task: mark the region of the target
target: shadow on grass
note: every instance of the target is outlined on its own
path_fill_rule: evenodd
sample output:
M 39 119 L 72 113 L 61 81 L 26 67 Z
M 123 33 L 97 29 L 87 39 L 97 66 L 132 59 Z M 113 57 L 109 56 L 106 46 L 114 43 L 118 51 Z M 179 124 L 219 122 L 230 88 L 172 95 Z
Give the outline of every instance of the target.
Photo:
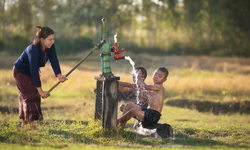
M 86 137 L 84 137 L 84 139 L 82 134 L 73 129 L 70 128 L 74 126 L 78 130 L 84 129 L 84 127 L 88 125 L 88 122 L 84 121 L 70 120 L 44 120 L 40 121 L 36 121 L 36 125 L 37 124 L 39 129 L 37 130 L 32 130 L 28 128 L 26 129 L 21 129 L 21 121 L 15 122 L 1 122 L 0 129 L 0 143 L 8 143 L 26 145 L 26 144 L 35 146 L 39 146 L 39 144 L 41 140 L 46 142 L 45 143 L 53 142 L 57 141 L 54 139 L 60 139 L 58 143 L 55 143 L 55 147 L 56 146 L 62 142 L 67 141 L 70 139 L 74 141 L 76 143 L 84 143 L 83 139 L 86 141 L 92 142 L 97 144 L 99 144 L 93 141 L 92 141 Z
M 3 122 L 0 126 L 0 143 L 6 143 L 38 146 L 41 142 L 45 143 L 45 147 L 48 143 L 55 142 L 49 145 L 53 147 L 57 147 L 63 143 L 66 143 L 66 147 L 69 144 L 82 144 L 80 143 L 89 144 L 93 144 L 105 146 L 111 146 L 115 145 L 119 146 L 128 145 L 136 143 L 144 145 L 155 145 L 156 141 L 155 139 L 148 140 L 142 139 L 147 136 L 137 134 L 136 132 L 119 129 L 118 130 L 114 130 L 99 128 L 100 126 L 93 125 L 93 122 L 70 120 L 44 120 L 36 122 L 39 126 L 40 130 L 37 131 L 27 130 L 27 132 L 24 130 L 20 130 L 21 122 Z
M 38 122 L 38 124 L 43 125 L 48 125 L 55 122 L 58 123 L 64 123 L 68 125 L 73 124 L 75 124 L 79 123 L 83 125 L 87 125 L 89 123 L 87 121 L 83 121 L 73 120 L 60 120 L 53 119 L 49 120 L 43 120 Z
M 44 107 L 41 108 L 42 111 L 47 110 L 64 110 L 66 108 L 70 108 L 74 106 L 68 105 L 60 105 L 58 106 Z
M 8 114 L 19 113 L 19 108 L 11 107 L 4 106 L 0 106 L 0 112 L 3 114 Z
M 192 147 L 220 147 L 220 146 L 224 147 L 228 147 L 235 148 L 233 147 L 242 148 L 250 148 L 248 145 L 238 145 L 227 143 L 229 142 L 217 141 L 209 138 L 205 138 L 193 137 L 187 135 L 189 134 L 184 134 L 179 132 L 175 134 L 176 138 L 176 140 L 169 140 L 170 144 L 175 145 L 177 145 L 185 147 L 187 146 L 187 147 L 191 146 Z
M 17 114 L 19 113 L 19 109 L 18 107 L 6 106 L 0 106 L 0 112 L 3 114 L 14 114 L 18 113 Z M 62 110 L 66 108 L 67 107 L 71 107 L 69 106 L 53 106 L 51 107 L 44 107 L 40 108 L 43 110 L 41 111 L 50 110 Z
M 50 129 L 49 132 L 50 135 L 56 135 L 56 137 L 60 137 L 60 138 L 65 140 L 66 141 L 70 140 L 71 138 L 74 139 L 74 142 L 79 143 L 84 143 L 89 144 L 93 143 L 96 144 L 100 144 L 100 143 L 91 139 L 88 139 L 90 138 L 84 136 L 84 135 L 76 133 L 73 133 L 69 131 L 59 130 L 54 129 Z
M 250 114 L 250 101 L 234 102 L 228 102 L 222 103 L 218 102 L 206 101 L 195 100 L 183 99 L 170 99 L 172 100 L 168 100 L 165 104 L 169 106 L 173 106 L 177 107 L 186 108 L 193 110 L 197 110 L 197 111 L 205 113 L 206 112 L 211 112 L 216 115 L 223 114 L 230 114 L 234 113 L 245 114 Z
M 55 123 L 59 123 L 57 124 L 61 123 L 64 123 L 68 125 L 73 124 L 79 124 L 79 123 L 83 125 L 88 125 L 88 122 L 86 121 L 68 120 L 40 120 L 42 121 L 37 121 L 35 122 L 41 126 L 48 125 Z M 15 123 L 15 127 L 17 128 L 21 128 L 22 121 L 20 118 L 20 121 L 16 122 L 12 122 Z M 10 125 L 10 123 L 8 122 L 2 122 L 2 125 L 1 123 L 0 127 L 9 127 Z
M 0 143 L 18 144 L 23 145 L 44 146 L 48 146 L 58 148 L 62 147 L 66 147 L 70 144 L 93 144 L 103 146 L 115 146 L 132 148 L 137 147 L 141 145 L 145 145 L 165 147 L 190 147 L 199 147 L 197 146 L 206 147 L 214 147 L 218 146 L 235 147 L 235 145 L 229 143 L 211 139 L 207 138 L 202 138 L 190 137 L 188 133 L 194 133 L 189 131 L 179 132 L 175 133 L 176 139 L 157 139 L 154 137 L 141 135 L 135 132 L 128 129 L 122 130 L 124 129 L 112 130 L 99 128 L 98 126 L 93 125 L 92 126 L 93 122 L 80 121 L 72 120 L 45 120 L 37 122 L 43 127 L 39 131 L 35 131 L 27 130 L 27 132 L 23 132 L 19 129 L 21 124 L 18 122 L 12 124 L 8 122 L 0 125 Z M 249 148 L 248 146 L 242 145 L 241 148 Z M 40 145 L 42 141 L 44 145 Z

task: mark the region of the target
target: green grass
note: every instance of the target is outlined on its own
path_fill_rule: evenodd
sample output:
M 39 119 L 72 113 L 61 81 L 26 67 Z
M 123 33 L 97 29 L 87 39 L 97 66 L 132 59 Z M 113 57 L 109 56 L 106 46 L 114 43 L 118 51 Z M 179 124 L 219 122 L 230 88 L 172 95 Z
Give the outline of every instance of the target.
M 250 149 L 250 122 L 248 102 L 249 102 L 249 94 L 243 91 L 248 90 L 245 84 L 250 83 L 249 76 L 240 74 L 215 72 L 207 70 L 194 70 L 186 68 L 171 68 L 169 79 L 164 85 L 166 88 L 166 93 L 165 102 L 160 123 L 168 123 L 173 127 L 175 139 L 164 139 L 141 135 L 132 130 L 134 119 L 129 121 L 126 129 L 109 130 L 101 128 L 101 121 L 94 121 L 95 101 L 95 95 L 94 91 L 96 84 L 94 77 L 100 74 L 98 64 L 89 62 L 82 66 L 69 76 L 69 80 L 61 84 L 52 91 L 50 97 L 46 99 L 42 99 L 42 109 L 44 120 L 36 122 L 38 130 L 29 130 L 28 126 L 22 130 L 20 128 L 21 121 L 18 117 L 18 91 L 12 78 L 11 68 L 0 69 L 0 149 L 61 149 L 108 149 L 159 149 L 171 147 L 178 149 Z M 42 81 L 43 89 L 47 90 L 57 82 L 48 64 L 42 71 Z M 132 82 L 130 71 L 130 67 L 117 64 L 114 64 L 113 72 L 122 78 L 120 80 Z M 67 72 L 76 64 L 75 61 L 71 62 L 67 60 L 62 65 L 62 71 Z M 149 68 L 148 74 L 147 83 L 152 83 L 151 79 L 154 68 Z M 232 88 L 228 88 L 228 81 L 231 81 Z M 93 70 L 88 70 L 90 65 L 94 65 Z M 124 72 L 117 68 L 121 68 L 124 67 Z M 236 89 L 241 87 L 242 91 Z M 234 86 L 234 82 L 239 82 Z M 122 112 L 118 112 L 119 117 Z M 219 81 L 220 84 L 214 84 Z M 122 100 L 119 104 L 124 103 Z M 209 82 L 213 82 L 212 86 Z

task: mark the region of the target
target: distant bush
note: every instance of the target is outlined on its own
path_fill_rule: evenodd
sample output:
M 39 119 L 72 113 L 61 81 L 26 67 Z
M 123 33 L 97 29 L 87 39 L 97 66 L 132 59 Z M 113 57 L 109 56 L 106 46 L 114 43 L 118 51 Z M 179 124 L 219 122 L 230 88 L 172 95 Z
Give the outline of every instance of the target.
M 140 46 L 135 43 L 125 43 L 121 41 L 119 44 L 120 48 L 125 48 L 127 52 L 132 52 L 138 54 L 143 53 L 147 53 L 151 55 L 159 56 L 166 55 L 178 55 L 185 56 L 191 55 L 198 56 L 207 55 L 205 56 L 223 57 L 236 56 L 245 57 L 250 57 L 250 52 L 248 47 L 243 48 L 231 47 L 226 47 L 223 45 L 213 45 L 210 47 L 207 46 L 206 42 L 201 42 L 197 45 L 190 43 L 184 44 L 180 42 L 176 41 L 171 44 L 167 47 L 163 48 L 155 47 L 151 46 L 150 48 L 145 45 Z M 89 37 L 83 36 L 72 38 L 64 36 L 66 37 L 59 37 L 55 39 L 55 42 L 58 55 L 62 55 L 75 54 L 82 52 L 87 51 L 93 48 L 98 42 Z M 19 55 L 26 47 L 32 43 L 28 38 L 19 35 L 11 36 L 4 40 L 0 40 L 0 52 L 5 52 L 9 55 Z
M 4 43 L 1 39 L 0 41 L 0 51 L 3 51 L 4 49 Z
M 76 53 L 88 50 L 94 46 L 93 40 L 87 37 L 85 37 L 81 36 L 71 40 L 67 38 L 59 38 L 55 40 L 56 47 L 58 55 L 59 54 L 69 54 Z
M 9 49 L 7 50 L 13 53 L 19 53 L 23 51 L 30 43 L 28 39 L 28 38 L 20 36 L 21 35 L 15 35 L 10 37 L 9 36 L 6 40 L 5 39 L 3 43 L 4 49 Z M 0 42 L 0 46 L 1 48 L 1 44 Z

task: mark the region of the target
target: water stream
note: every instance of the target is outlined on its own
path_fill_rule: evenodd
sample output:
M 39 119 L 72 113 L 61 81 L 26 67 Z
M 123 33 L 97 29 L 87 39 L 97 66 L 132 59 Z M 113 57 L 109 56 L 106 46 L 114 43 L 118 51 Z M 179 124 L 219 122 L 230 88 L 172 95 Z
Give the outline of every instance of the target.
M 129 56 L 125 56 L 125 59 L 129 61 L 133 68 L 133 72 L 134 71 L 134 67 L 135 63 L 134 62 Z
M 136 71 L 135 70 L 134 65 L 135 67 L 135 64 L 133 60 L 128 56 L 125 56 L 125 59 L 129 61 L 131 65 L 133 70 L 132 71 L 132 75 L 135 76 L 135 82 L 137 89 L 138 87 L 138 82 L 137 84 L 138 79 L 137 76 L 138 76 Z M 137 90 L 137 100 L 139 95 L 139 90 Z

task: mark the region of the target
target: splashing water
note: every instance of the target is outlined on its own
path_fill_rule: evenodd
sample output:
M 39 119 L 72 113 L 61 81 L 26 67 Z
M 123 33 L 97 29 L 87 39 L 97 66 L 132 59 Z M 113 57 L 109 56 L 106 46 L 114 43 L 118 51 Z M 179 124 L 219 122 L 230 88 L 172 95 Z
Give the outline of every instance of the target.
M 136 129 L 137 133 L 144 135 L 152 135 L 156 136 L 157 132 L 155 131 L 158 129 L 154 128 L 156 129 L 151 129 L 143 128 L 141 125 Z
M 138 87 L 138 82 L 137 84 L 138 79 L 137 76 L 138 76 L 136 72 L 135 71 L 134 65 L 136 64 L 134 62 L 129 56 L 125 56 L 125 59 L 129 61 L 132 66 L 133 70 L 132 69 L 132 73 L 135 77 L 135 82 L 137 89 Z M 139 90 L 137 90 L 137 100 L 139 95 Z
M 137 73 L 135 71 L 134 65 L 135 65 L 134 61 L 128 56 L 125 56 L 125 59 L 129 61 L 133 69 L 132 72 L 133 76 L 134 74 L 136 78 L 136 85 L 137 83 Z
M 114 42 L 117 43 L 117 32 L 114 36 Z
M 133 72 L 134 71 L 134 67 L 135 63 L 134 62 L 129 56 L 125 56 L 125 59 L 129 61 L 133 68 Z

